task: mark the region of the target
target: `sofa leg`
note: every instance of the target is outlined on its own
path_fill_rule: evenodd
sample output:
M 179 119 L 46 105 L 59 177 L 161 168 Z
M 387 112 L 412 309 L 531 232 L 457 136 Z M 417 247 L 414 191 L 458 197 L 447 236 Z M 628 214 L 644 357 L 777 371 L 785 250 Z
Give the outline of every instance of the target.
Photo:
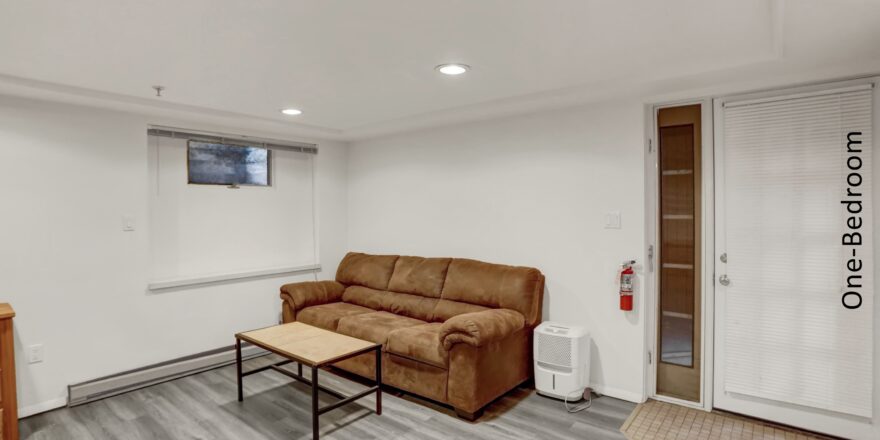
M 469 421 L 473 422 L 480 418 L 483 414 L 483 407 L 474 412 L 469 412 L 456 408 L 455 409 L 456 415 L 460 418 Z

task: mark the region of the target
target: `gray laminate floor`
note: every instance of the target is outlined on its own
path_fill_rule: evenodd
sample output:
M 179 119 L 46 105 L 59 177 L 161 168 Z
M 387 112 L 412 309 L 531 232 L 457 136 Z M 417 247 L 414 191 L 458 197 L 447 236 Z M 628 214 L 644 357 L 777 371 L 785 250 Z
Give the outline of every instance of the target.
M 20 420 L 22 439 L 34 440 L 41 439 L 77 440 L 84 439 L 311 439 L 310 388 L 271 370 L 245 378 L 245 402 L 236 402 L 234 365 L 183 378 L 69 409 L 65 408 Z M 634 408 L 634 404 L 608 397 L 594 398 L 592 409 L 574 414 L 567 413 L 560 402 L 536 395 L 533 390 L 517 389 L 490 405 L 479 422 L 471 423 L 458 419 L 451 410 L 408 395 L 398 396 L 383 393 L 383 415 L 374 414 L 375 397 L 367 397 L 321 416 L 321 439 L 597 439 L 623 439 L 619 428 Z M 322 372 L 321 383 L 347 393 L 363 389 L 362 385 Z M 271 355 L 246 362 L 246 369 L 278 360 Z M 322 405 L 335 399 L 322 394 Z

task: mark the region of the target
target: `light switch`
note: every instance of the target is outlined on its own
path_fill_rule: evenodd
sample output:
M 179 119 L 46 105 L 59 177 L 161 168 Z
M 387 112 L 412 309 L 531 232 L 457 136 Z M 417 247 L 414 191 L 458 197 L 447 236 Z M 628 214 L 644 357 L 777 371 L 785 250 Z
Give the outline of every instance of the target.
M 619 211 L 610 211 L 605 214 L 605 229 L 621 229 L 621 220 Z
M 136 231 L 135 230 L 135 220 L 134 216 L 126 215 L 122 217 L 122 230 L 126 232 Z

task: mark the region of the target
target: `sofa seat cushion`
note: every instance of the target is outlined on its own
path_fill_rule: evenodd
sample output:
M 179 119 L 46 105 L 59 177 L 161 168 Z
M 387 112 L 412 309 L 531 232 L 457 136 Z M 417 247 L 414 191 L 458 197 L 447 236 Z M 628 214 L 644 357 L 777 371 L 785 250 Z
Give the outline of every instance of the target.
M 391 332 L 405 328 L 425 324 L 427 322 L 382 311 L 370 313 L 358 314 L 341 318 L 336 330 L 339 333 L 361 339 L 385 345 Z
M 320 305 L 307 307 L 299 311 L 296 315 L 296 321 L 333 331 L 336 331 L 340 319 L 349 316 L 371 313 L 375 313 L 375 310 L 353 304 L 342 302 L 336 302 Z
M 446 369 L 448 366 L 448 352 L 443 346 L 440 336 L 441 323 L 429 323 L 392 331 L 386 345 L 386 351 L 404 357 Z

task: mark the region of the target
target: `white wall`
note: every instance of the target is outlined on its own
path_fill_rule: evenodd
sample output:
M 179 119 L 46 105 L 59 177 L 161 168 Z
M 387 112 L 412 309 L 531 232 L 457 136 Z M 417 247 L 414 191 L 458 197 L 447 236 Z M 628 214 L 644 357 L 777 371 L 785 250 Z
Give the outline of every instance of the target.
M 436 129 L 352 144 L 349 154 L 349 243 L 352 250 L 432 256 L 470 257 L 493 262 L 537 267 L 547 276 L 545 318 L 588 327 L 593 339 L 591 384 L 603 393 L 631 400 L 640 400 L 643 394 L 644 334 L 642 297 L 639 293 L 634 313 L 619 312 L 615 277 L 618 266 L 625 259 L 644 259 L 644 151 L 643 108 L 641 102 L 625 100 L 615 103 Z M 622 229 L 604 229 L 604 213 L 621 211 Z
M 0 218 L 0 301 L 12 303 L 16 311 L 15 334 L 20 409 L 24 415 L 66 403 L 66 385 L 118 372 L 233 344 L 233 332 L 273 324 L 279 317 L 278 287 L 283 283 L 311 276 L 280 277 L 159 293 L 147 292 L 146 285 L 149 278 L 147 124 L 158 123 L 197 129 L 218 129 L 153 117 L 0 96 L 0 200 L 3 206 Z M 332 277 L 345 249 L 346 194 L 345 171 L 347 145 L 340 142 L 318 142 L 317 174 L 320 256 L 324 269 L 320 277 Z M 45 344 L 45 362 L 28 365 L 24 348 L 32 344 Z M 138 220 L 136 232 L 122 232 L 121 216 L 131 214 Z M 272 137 L 271 133 L 242 133 Z

